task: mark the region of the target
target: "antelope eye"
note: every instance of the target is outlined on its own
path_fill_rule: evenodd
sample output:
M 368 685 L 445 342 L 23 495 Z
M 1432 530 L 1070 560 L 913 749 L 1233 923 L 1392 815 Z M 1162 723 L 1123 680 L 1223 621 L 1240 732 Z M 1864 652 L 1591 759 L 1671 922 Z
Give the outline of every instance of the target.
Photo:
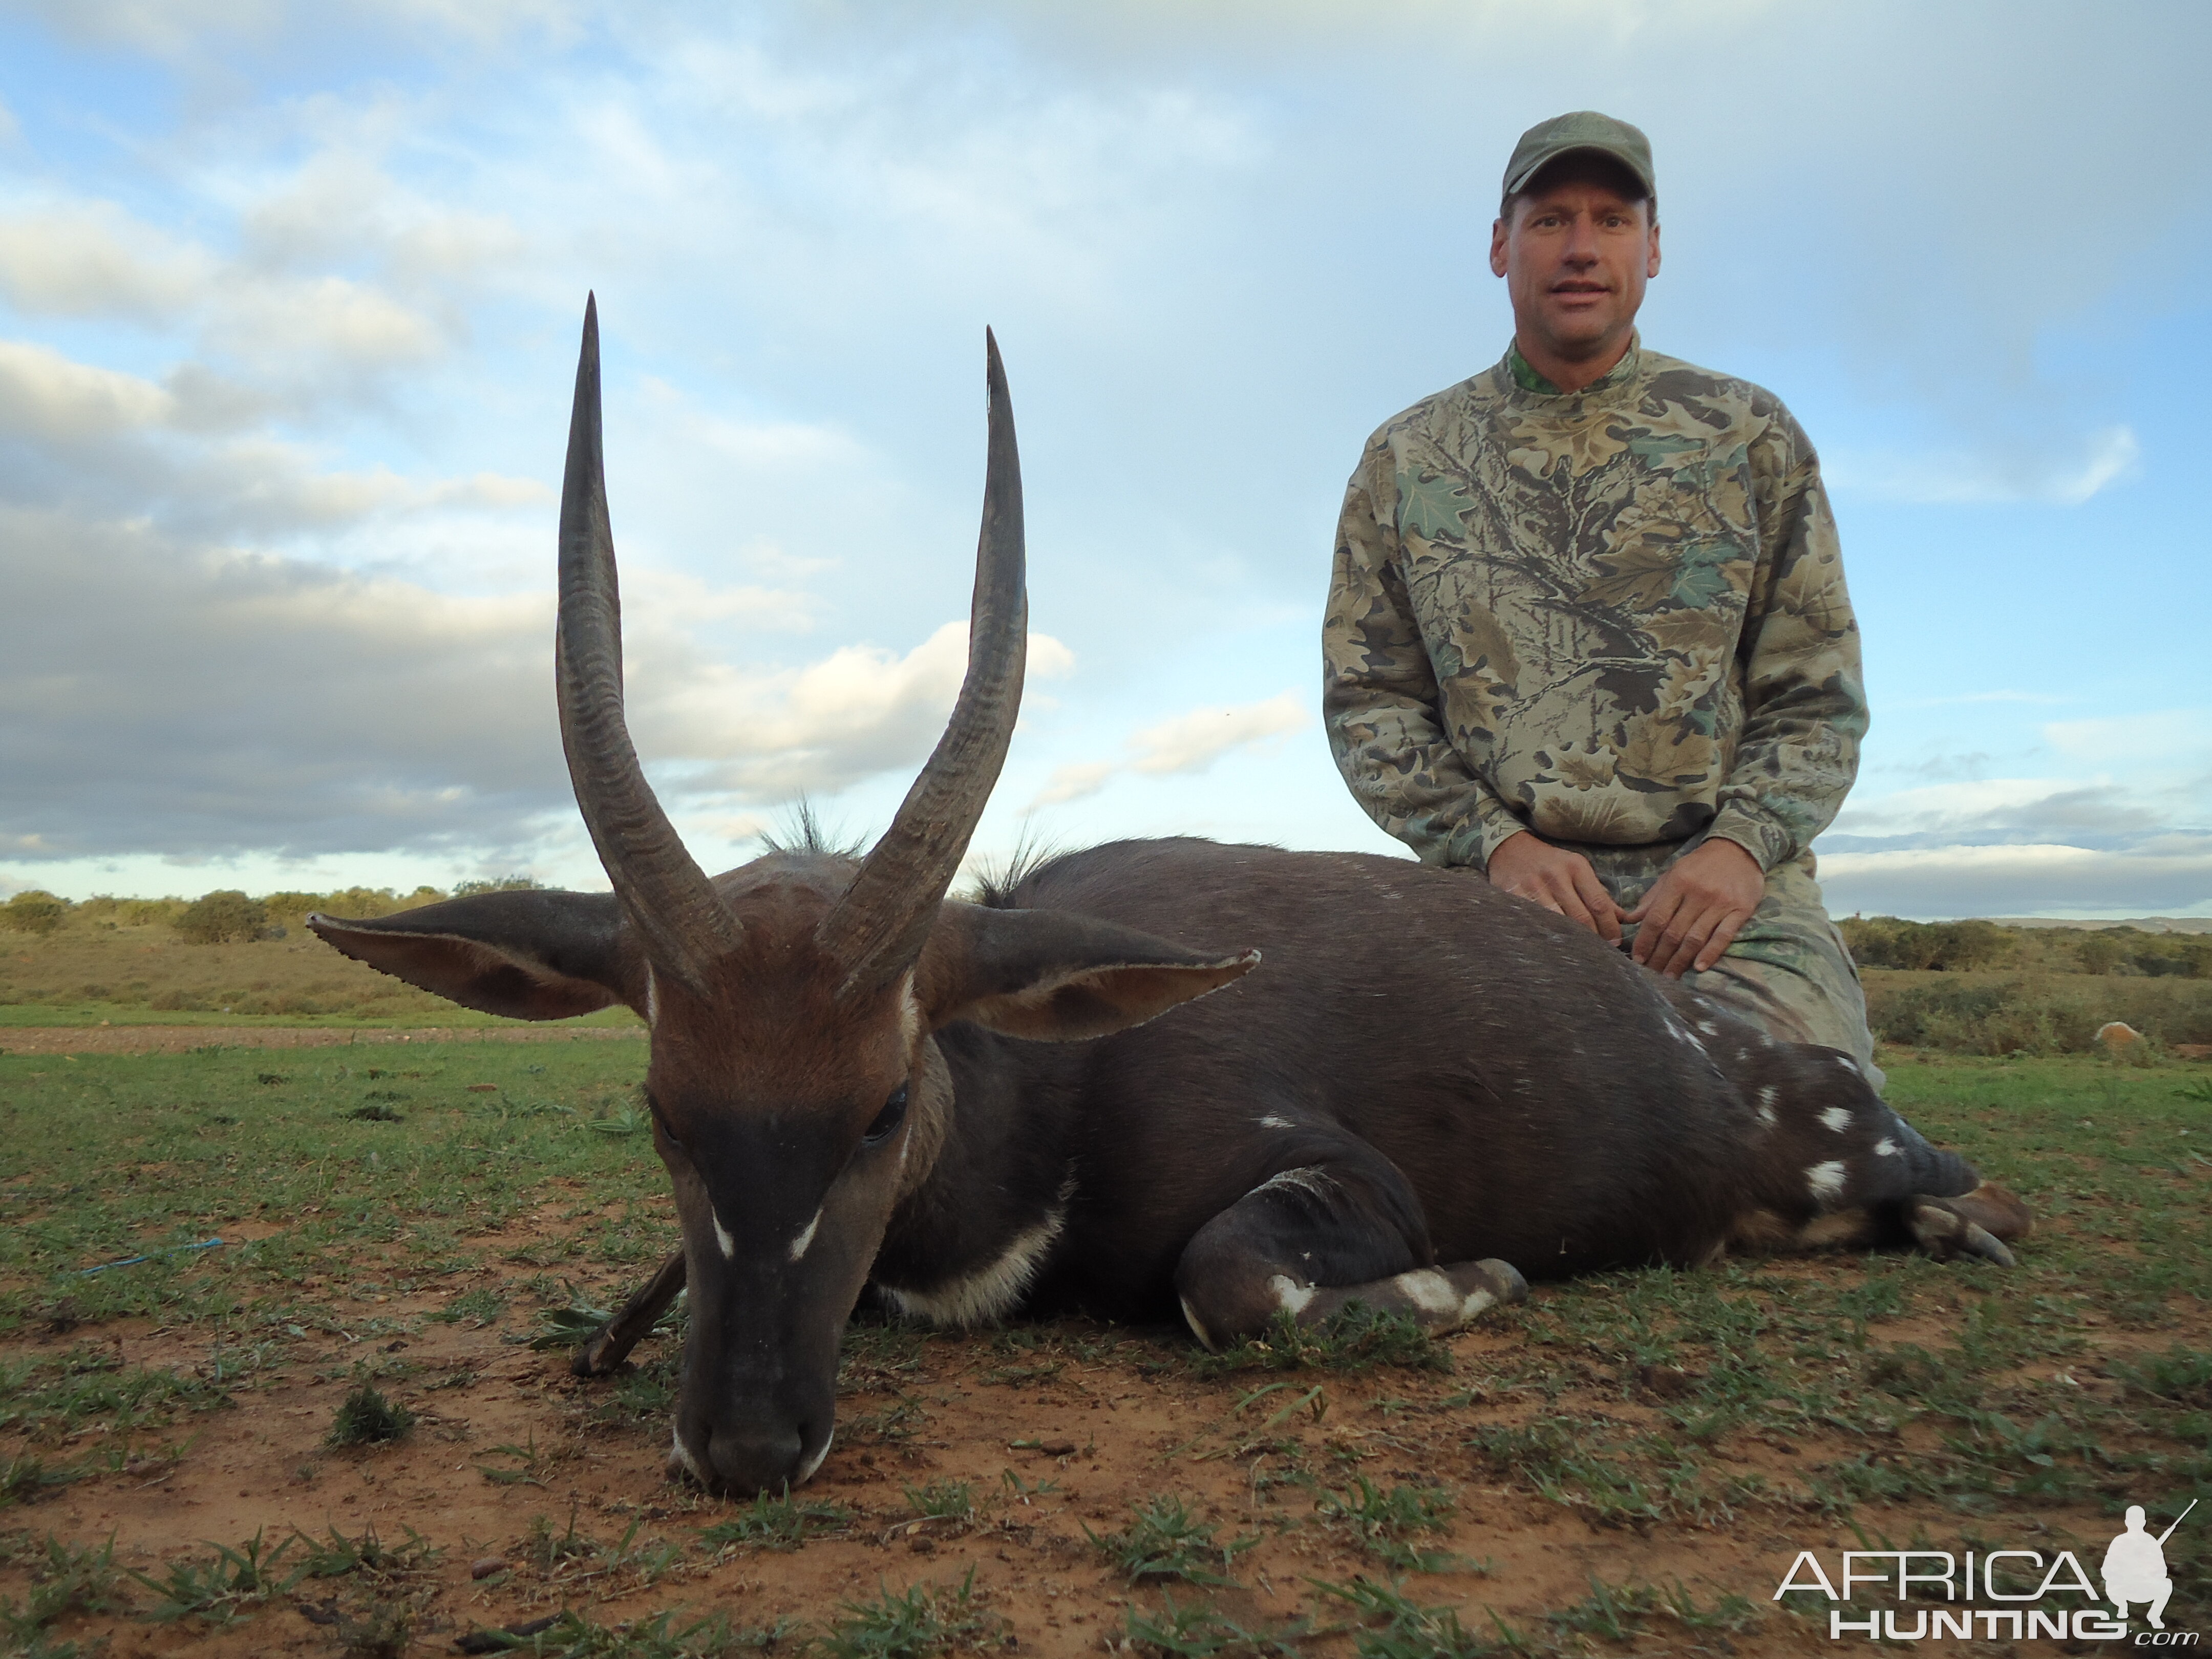
M 658 1103 L 647 1096 L 648 1113 L 653 1121 L 669 1144 L 679 1151 L 683 1149 L 684 1143 L 672 1133 L 659 1108 Z
M 896 1130 L 905 1116 L 908 1103 L 908 1089 L 902 1084 L 890 1096 L 883 1108 L 864 1133 L 864 1145 L 880 1145 Z

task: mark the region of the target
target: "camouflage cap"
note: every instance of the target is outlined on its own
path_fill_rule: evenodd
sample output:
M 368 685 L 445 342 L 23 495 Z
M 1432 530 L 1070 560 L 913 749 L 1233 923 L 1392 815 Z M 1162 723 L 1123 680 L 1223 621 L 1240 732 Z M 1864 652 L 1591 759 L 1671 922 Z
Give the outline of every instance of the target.
M 1522 135 L 1505 170 L 1504 192 L 1508 198 L 1525 189 L 1540 169 L 1562 155 L 1589 150 L 1603 155 L 1624 165 L 1643 185 L 1647 197 L 1656 198 L 1656 185 L 1650 142 L 1641 129 L 1595 111 L 1583 111 L 1565 114 L 1541 122 Z

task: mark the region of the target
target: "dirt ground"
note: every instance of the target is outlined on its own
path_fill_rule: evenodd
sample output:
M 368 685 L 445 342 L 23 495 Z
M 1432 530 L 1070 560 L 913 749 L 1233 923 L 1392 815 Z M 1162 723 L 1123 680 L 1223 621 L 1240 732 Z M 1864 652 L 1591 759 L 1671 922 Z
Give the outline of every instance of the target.
M 643 1041 L 643 1027 L 512 1026 L 471 1028 L 393 1029 L 131 1024 L 117 1026 L 0 1028 L 0 1054 L 49 1054 L 181 1053 L 204 1047 L 286 1048 L 426 1042 Z
M 1377 1487 L 1443 1486 L 1455 1499 L 1448 1528 L 1417 1541 L 1461 1558 L 1441 1571 L 1403 1574 L 1403 1593 L 1421 1603 L 1456 1605 L 1470 1633 L 1491 1632 L 1493 1613 L 1524 1632 L 1590 1595 L 1593 1583 L 1686 1585 L 1701 1607 L 1747 1597 L 1757 1623 L 1735 1633 L 1672 1627 L 1627 1650 L 1756 1654 L 1829 1651 L 1826 1628 L 1777 1608 L 1770 1598 L 1798 1552 L 1869 1547 L 1850 1522 L 1787 1500 L 1800 1469 L 1859 1453 L 1905 1458 L 1936 1431 L 1917 1424 L 1881 1446 L 1841 1428 L 1799 1438 L 1742 1434 L 1717 1454 L 1733 1473 L 1756 1474 L 1779 1498 L 1707 1523 L 1602 1527 L 1500 1476 L 1467 1442 L 1476 1431 L 1565 1412 L 1635 1429 L 1656 1425 L 1682 1375 L 1579 1363 L 1543 1393 L 1510 1382 L 1526 1345 L 1510 1326 L 1451 1338 L 1455 1369 L 1195 1374 L 1183 1335 L 1067 1322 L 956 1337 L 885 1331 L 848 1361 L 835 1448 L 799 1498 L 848 1512 L 798 1550 L 702 1539 L 744 1509 L 667 1480 L 671 1339 L 648 1340 L 625 1379 L 574 1380 L 566 1353 L 522 1347 L 526 1314 L 486 1328 L 427 1318 L 472 1289 L 512 1289 L 520 1274 L 490 1266 L 431 1295 L 376 1297 L 380 1319 L 423 1318 L 414 1334 L 385 1342 L 301 1336 L 274 1368 L 232 1384 L 234 1405 L 175 1418 L 173 1456 L 143 1455 L 5 1512 L 7 1527 L 88 1544 L 113 1536 L 116 1565 L 158 1577 L 189 1545 L 374 1533 L 389 1547 L 417 1533 L 441 1554 L 370 1593 L 362 1576 L 304 1583 L 231 1626 L 73 1613 L 52 1634 L 104 1641 L 114 1659 L 356 1652 L 372 1601 L 410 1613 L 410 1654 L 447 1653 L 469 1631 L 522 1626 L 569 1607 L 606 1626 L 673 1609 L 761 1627 L 790 1618 L 819 1632 L 846 1603 L 927 1583 L 945 1591 L 972 1577 L 1005 1651 L 1050 1656 L 1122 1652 L 1126 1610 L 1202 1601 L 1249 1628 L 1332 1616 L 1313 1585 L 1398 1575 L 1316 1510 L 1316 1494 L 1364 1477 Z M 1085 1534 L 1115 1533 L 1158 1495 L 1176 1495 L 1224 1540 L 1252 1540 L 1227 1567 L 1233 1587 L 1133 1585 Z M 536 1039 L 537 1030 L 365 1031 L 271 1028 L 125 1027 L 0 1033 L 16 1052 L 152 1051 L 169 1047 Z M 111 1344 L 119 1363 L 212 1375 L 208 1336 L 125 1321 L 71 1330 L 64 1321 L 0 1340 L 0 1364 Z M 325 1443 L 341 1398 L 365 1370 L 417 1420 L 393 1443 L 339 1450 Z M 1859 1512 L 1892 1538 L 1960 1536 L 1960 1513 L 1928 1498 Z M 489 1241 L 508 1255 L 593 1224 L 550 1203 Z M 1775 1291 L 1860 1274 L 1852 1256 L 1773 1263 Z M 922 1487 L 969 1482 L 973 1513 L 937 1519 L 918 1514 Z M 609 1306 L 632 1288 L 623 1271 L 580 1264 L 577 1291 Z M 1350 1655 L 1354 1636 L 1345 1624 L 1301 1638 L 1309 1655 Z M 2087 1365 L 2039 1364 L 2037 1383 L 2099 1389 Z M 1887 1328 L 1891 1340 L 1941 1344 L 1947 1331 L 1934 1319 Z M 19 1595 L 30 1580 L 22 1565 L 0 1568 L 0 1593 Z M 617 1030 L 544 1035 L 636 1040 Z M 2110 1530 L 2087 1511 L 2064 1519 Z
M 190 1452 L 176 1463 L 82 1483 L 12 1518 L 79 1541 L 115 1535 L 117 1564 L 151 1573 L 187 1539 L 218 1542 L 374 1529 L 389 1545 L 413 1528 L 445 1552 L 435 1571 L 406 1589 L 421 1610 L 413 1652 L 442 1652 L 471 1628 L 520 1625 L 572 1605 L 606 1626 L 676 1607 L 762 1626 L 786 1616 L 823 1624 L 839 1603 L 921 1581 L 956 1586 L 969 1571 L 1024 1654 L 1074 1655 L 1119 1650 L 1126 1604 L 1159 1608 L 1158 1590 L 1133 1588 L 1085 1537 L 1126 1526 L 1132 1506 L 1173 1492 L 1230 1537 L 1261 1535 L 1231 1568 L 1242 1588 L 1168 1590 L 1184 1604 L 1200 1598 L 1241 1624 L 1273 1626 L 1312 1609 L 1309 1578 L 1343 1582 L 1382 1570 L 1344 1538 L 1315 1525 L 1280 1533 L 1273 1523 L 1311 1510 L 1304 1492 L 1269 1481 L 1302 1463 L 1323 1480 L 1455 1486 L 1459 1507 L 1449 1533 L 1421 1540 L 1487 1568 L 1419 1577 L 1407 1589 L 1423 1603 L 1460 1603 L 1471 1629 L 1488 1606 L 1515 1620 L 1582 1600 L 1592 1580 L 1684 1581 L 1708 1607 L 1731 1592 L 1763 1601 L 1800 1547 L 1849 1547 L 1841 1529 L 1802 1520 L 1714 1535 L 1593 1529 L 1565 1510 L 1498 1486 L 1459 1445 L 1471 1425 L 1527 1417 L 1511 1401 L 1446 1405 L 1462 1381 L 1428 1371 L 1304 1374 L 1243 1413 L 1236 1402 L 1281 1376 L 1249 1374 L 1200 1381 L 1158 1362 L 1178 1345 L 1170 1332 L 1095 1361 L 1025 1362 L 986 1337 L 927 1340 L 918 1368 L 844 1395 L 838 1444 L 801 1496 L 851 1510 L 850 1528 L 791 1552 L 700 1549 L 696 1533 L 739 1508 L 670 1483 L 662 1474 L 668 1419 L 610 1427 L 592 1421 L 615 1384 L 571 1379 L 565 1355 L 501 1346 L 494 1332 L 430 1324 L 403 1349 L 412 1374 L 386 1387 L 419 1414 L 412 1431 L 392 1445 L 331 1452 L 322 1444 L 356 1355 L 334 1347 L 325 1376 L 301 1375 L 192 1420 Z M 99 1618 L 69 1621 L 66 1633 L 106 1632 L 114 1656 L 330 1653 L 338 1601 L 319 1605 L 312 1583 L 228 1631 Z M 586 1558 L 547 1568 L 532 1559 L 538 1521 L 610 1545 L 640 1519 L 639 1544 L 665 1539 L 684 1547 L 683 1564 L 649 1583 Z M 191 1369 L 207 1351 L 170 1333 L 108 1326 L 99 1332 L 130 1364 Z M 973 1482 L 978 1512 L 973 1522 L 919 1520 L 905 1489 L 955 1479 Z M 1777 1614 L 1733 1650 L 1793 1652 L 1810 1644 Z M 0 1344 L 0 1358 L 63 1351 L 79 1338 L 62 1334 Z M 1474 1334 L 1452 1344 L 1468 1361 L 1513 1339 Z M 1769 1472 L 1786 1472 L 1796 1447 L 1747 1448 Z M 1317 1384 L 1323 1399 L 1270 1425 L 1274 1413 Z M 1040 1329 L 1113 1341 L 1128 1334 L 1058 1325 Z M 530 1470 L 532 1483 L 496 1484 L 484 1468 Z M 508 1563 L 474 1579 L 472 1564 Z M 1351 1650 L 1347 1637 L 1310 1650 Z

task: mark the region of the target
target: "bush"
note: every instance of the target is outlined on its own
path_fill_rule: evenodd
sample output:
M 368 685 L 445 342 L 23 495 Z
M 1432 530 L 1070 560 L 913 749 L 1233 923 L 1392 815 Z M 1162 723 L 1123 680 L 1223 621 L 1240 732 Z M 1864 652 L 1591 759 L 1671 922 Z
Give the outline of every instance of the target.
M 4 906 L 0 906 L 0 926 L 9 930 L 40 935 L 49 934 L 58 929 L 72 908 L 69 902 L 41 890 L 29 890 L 15 895 Z
M 236 890 L 220 890 L 210 893 L 185 908 L 173 924 L 178 932 L 192 943 L 215 944 L 252 941 L 261 937 L 270 923 L 266 906 Z
M 2122 1020 L 2145 1035 L 2144 1057 L 2172 1043 L 2212 1042 L 2212 988 L 2179 977 L 1975 976 L 1871 971 L 1866 976 L 1869 1026 L 1882 1042 L 1980 1055 L 2102 1054 L 2094 1033 L 2108 1020 Z
M 2011 932 L 1988 921 L 1974 920 L 1928 924 L 1886 916 L 1868 919 L 1855 916 L 1838 924 L 1854 956 L 1863 966 L 1906 969 L 1964 971 L 2003 965 L 2016 955 L 2018 943 Z

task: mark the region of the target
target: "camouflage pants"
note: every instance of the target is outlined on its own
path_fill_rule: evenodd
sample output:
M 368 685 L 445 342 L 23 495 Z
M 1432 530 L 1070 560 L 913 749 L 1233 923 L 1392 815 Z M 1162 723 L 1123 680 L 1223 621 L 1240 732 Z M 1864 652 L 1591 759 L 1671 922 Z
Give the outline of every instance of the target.
M 1814 856 L 1809 851 L 1768 872 L 1762 902 L 1711 970 L 1686 972 L 1682 981 L 1782 1040 L 1818 1043 L 1848 1053 L 1860 1064 L 1878 1091 L 1885 1076 L 1874 1063 L 1863 990 L 1848 947 L 1827 915 L 1817 883 Z M 1623 908 L 1632 909 L 1667 867 L 1692 845 L 1662 844 L 1638 847 L 1568 844 L 1589 860 L 1601 884 Z M 1623 935 L 1632 941 L 1638 929 L 1626 927 Z

